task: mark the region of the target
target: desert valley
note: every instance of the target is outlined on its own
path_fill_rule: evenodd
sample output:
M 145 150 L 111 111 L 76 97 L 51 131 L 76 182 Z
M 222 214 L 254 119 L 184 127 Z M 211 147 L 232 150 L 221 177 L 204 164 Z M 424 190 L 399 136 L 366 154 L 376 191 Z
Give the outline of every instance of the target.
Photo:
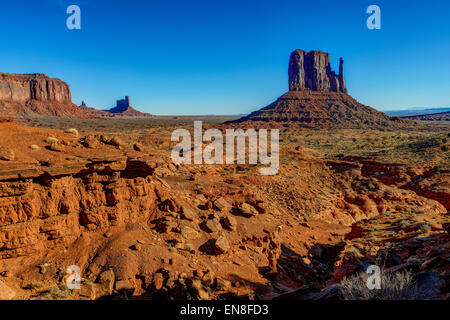
M 289 90 L 271 104 L 244 117 L 234 116 L 161 116 L 141 112 L 130 105 L 133 97 L 119 100 L 114 108 L 107 110 L 95 109 L 84 103 L 80 106 L 73 104 L 68 83 L 41 74 L 0 74 L 0 299 L 169 299 L 208 300 L 231 299 L 251 300 L 268 299 L 311 300 L 334 299 L 369 299 L 374 294 L 361 287 L 361 274 L 371 265 L 378 265 L 387 279 L 404 283 L 400 290 L 385 288 L 377 293 L 388 299 L 449 299 L 450 277 L 450 186 L 449 155 L 450 125 L 446 114 L 409 117 L 392 117 L 360 103 L 349 94 L 345 81 L 342 58 L 337 74 L 330 68 L 330 55 L 324 52 L 296 50 L 291 53 L 288 66 Z M 265 176 L 259 174 L 260 164 L 173 164 L 171 133 L 178 127 L 193 131 L 193 120 L 202 120 L 204 129 L 279 129 L 279 174 Z M 68 266 L 79 266 L 81 285 L 79 291 L 67 288 Z

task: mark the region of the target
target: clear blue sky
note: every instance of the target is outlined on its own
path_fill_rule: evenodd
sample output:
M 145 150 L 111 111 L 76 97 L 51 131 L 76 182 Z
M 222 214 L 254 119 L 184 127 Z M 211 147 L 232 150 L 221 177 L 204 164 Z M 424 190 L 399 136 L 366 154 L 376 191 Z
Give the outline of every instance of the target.
M 0 55 L 0 71 L 14 73 L 44 73 L 61 79 L 70 84 L 74 103 L 80 104 L 83 98 L 88 105 L 101 109 L 112 107 L 117 99 L 129 94 L 133 105 L 144 111 L 156 114 L 224 114 L 246 113 L 265 106 L 287 91 L 287 69 L 290 52 L 295 49 L 322 50 L 331 53 L 332 67 L 337 70 L 338 58 L 343 56 L 349 93 L 361 102 L 381 110 L 399 109 L 414 107 L 442 107 L 450 105 L 450 2 L 446 0 L 415 1 L 387 0 L 356 1 L 218 0 L 111 0 L 105 1 L 83 0 L 48 0 L 34 1 L 17 0 L 0 2 L 0 27 L 2 31 Z M 71 30 L 66 29 L 66 7 L 72 3 L 81 6 L 82 30 Z M 382 30 L 368 30 L 366 26 L 366 8 L 372 4 L 380 5 L 382 17 Z

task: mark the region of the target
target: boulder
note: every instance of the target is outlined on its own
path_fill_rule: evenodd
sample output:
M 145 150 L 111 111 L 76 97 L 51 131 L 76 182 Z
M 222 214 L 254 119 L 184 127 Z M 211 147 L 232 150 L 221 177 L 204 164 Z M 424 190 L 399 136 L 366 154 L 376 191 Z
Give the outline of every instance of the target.
M 128 280 L 120 280 L 115 283 L 115 288 L 117 291 L 126 290 L 133 290 L 134 288 L 133 284 Z
M 221 211 L 226 208 L 231 206 L 228 202 L 227 200 L 226 200 L 222 197 L 219 198 L 213 201 L 214 208 L 217 210 Z
M 12 161 L 15 159 L 15 155 L 14 151 L 7 147 L 0 147 L 0 160 L 8 161 Z
M 99 143 L 99 140 L 92 135 L 89 135 L 84 138 L 83 145 L 88 148 L 94 149 L 98 147 Z
M 230 248 L 230 245 L 228 239 L 224 236 L 226 235 L 221 235 L 215 242 L 215 249 L 218 254 L 220 254 L 228 252 Z
M 221 228 L 220 222 L 218 220 L 214 219 L 208 219 L 205 224 L 205 228 L 208 232 L 213 233 L 218 232 Z
M 224 226 L 225 225 L 229 230 L 234 231 L 235 231 L 237 227 L 237 219 L 232 216 L 228 216 L 223 219 Z
M 164 277 L 162 273 L 159 272 L 154 274 L 154 280 L 153 278 L 154 286 L 155 290 L 160 290 L 163 286 L 164 281 Z
M 196 216 L 194 212 L 188 207 L 186 206 L 182 206 L 182 212 L 181 214 L 182 218 L 187 220 L 192 221 L 194 220 Z
M 247 203 L 244 203 L 240 206 L 239 210 L 241 214 L 247 217 L 251 217 L 257 215 L 258 213 L 258 211 L 251 205 Z
M 49 147 L 50 150 L 57 152 L 62 152 L 64 150 L 64 146 L 61 145 L 57 142 L 52 143 Z
M 120 138 L 116 136 L 114 137 L 108 141 L 109 144 L 117 147 L 123 147 L 125 146 L 125 142 Z
M 190 227 L 186 226 L 181 229 L 181 235 L 186 239 L 192 240 L 197 238 L 198 236 L 198 232 Z

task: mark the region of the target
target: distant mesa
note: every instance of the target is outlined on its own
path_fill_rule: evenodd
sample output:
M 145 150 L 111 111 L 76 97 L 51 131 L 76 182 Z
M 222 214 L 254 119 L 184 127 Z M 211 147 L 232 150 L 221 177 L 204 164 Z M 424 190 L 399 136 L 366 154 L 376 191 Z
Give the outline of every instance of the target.
M 31 74 L 18 74 L 0 73 L 0 115 L 18 117 L 29 117 L 35 115 L 41 115 L 87 119 L 93 116 L 85 111 L 80 109 L 72 103 L 70 90 L 68 85 L 64 82 L 58 79 L 49 78 L 46 74 L 37 73 Z
M 100 110 L 90 107 L 86 106 L 84 100 L 79 107 L 84 110 L 85 110 L 93 115 L 100 117 L 107 117 L 111 118 L 126 117 L 130 118 L 137 117 L 153 117 L 153 115 L 148 113 L 144 113 L 137 110 L 133 108 L 130 104 L 130 100 L 129 96 L 125 96 L 125 98 L 116 101 L 116 106 L 110 109 L 106 110 Z
M 392 129 L 401 127 L 410 126 L 413 122 L 395 117 L 391 117 L 368 106 L 363 105 L 347 94 L 344 72 L 344 60 L 340 57 L 339 64 L 339 72 L 337 73 L 330 68 L 330 54 L 320 51 L 310 51 L 296 50 L 291 53 L 288 67 L 289 83 L 289 91 L 283 95 L 270 105 L 237 120 L 227 123 L 248 123 L 254 126 L 265 126 L 269 123 L 276 125 L 291 126 L 311 128 L 359 128 Z
M 403 116 L 400 118 L 413 120 L 430 121 L 450 121 L 450 110 L 446 112 L 435 113 L 427 114 L 411 115 L 405 116 Z
M 59 79 L 50 78 L 45 74 L 41 73 L 25 74 L 20 74 L 0 73 L 0 116 L 5 116 L 23 118 L 31 118 L 35 116 L 50 116 L 86 119 L 100 117 L 151 117 L 152 115 L 147 113 L 143 113 L 131 107 L 129 97 L 122 100 L 118 100 L 116 107 L 108 110 L 100 110 L 87 106 L 84 100 L 79 107 L 72 103 L 72 99 L 70 89 L 68 84 Z

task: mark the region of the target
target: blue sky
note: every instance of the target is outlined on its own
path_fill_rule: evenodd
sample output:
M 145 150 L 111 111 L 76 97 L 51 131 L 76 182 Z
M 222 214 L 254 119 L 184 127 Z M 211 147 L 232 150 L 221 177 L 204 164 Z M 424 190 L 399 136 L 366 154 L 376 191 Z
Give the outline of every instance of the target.
M 17 0 L 0 3 L 0 26 L 2 33 L 0 56 L 0 72 L 27 73 L 41 72 L 62 79 L 70 85 L 74 102 L 79 104 L 83 98 L 88 105 L 102 109 L 112 107 L 117 99 L 129 94 L 133 105 L 143 111 L 158 114 L 227 114 L 246 113 L 265 106 L 287 91 L 287 69 L 290 52 L 295 49 L 322 50 L 331 53 L 332 68 L 337 69 L 339 56 L 344 58 L 346 79 L 350 94 L 361 102 L 381 110 L 401 109 L 415 107 L 442 107 L 450 105 L 450 3 L 445 0 L 416 1 L 388 0 L 355 1 L 219 0 L 110 0 L 106 1 L 82 0 L 50 0 L 34 1 Z M 382 30 L 368 30 L 366 26 L 366 7 L 375 3 L 381 8 Z M 66 7 L 75 3 L 81 7 L 81 30 L 67 30 L 66 25 Z

